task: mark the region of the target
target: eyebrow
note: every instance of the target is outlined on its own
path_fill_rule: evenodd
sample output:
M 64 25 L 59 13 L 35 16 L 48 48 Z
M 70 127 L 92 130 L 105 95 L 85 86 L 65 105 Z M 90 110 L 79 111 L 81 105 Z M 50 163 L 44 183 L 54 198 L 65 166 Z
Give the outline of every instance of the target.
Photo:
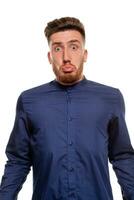
M 76 43 L 74 42 L 80 43 L 80 41 L 76 39 L 75 40 L 71 40 L 67 43 Z
M 66 43 L 75 43 L 76 42 L 80 44 L 80 41 L 76 39 L 75 40 L 71 40 Z M 54 42 L 53 41 L 52 46 L 56 45 L 60 45 L 64 43 L 61 42 Z

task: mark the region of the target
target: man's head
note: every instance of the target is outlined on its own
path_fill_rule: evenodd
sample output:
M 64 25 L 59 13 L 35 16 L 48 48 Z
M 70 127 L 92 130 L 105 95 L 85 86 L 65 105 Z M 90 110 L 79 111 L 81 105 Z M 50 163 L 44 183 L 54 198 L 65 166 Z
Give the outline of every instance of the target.
M 87 58 L 87 50 L 85 50 L 85 32 L 83 24 L 77 19 L 75 18 L 67 17 L 63 17 L 65 18 L 56 19 L 48 23 L 47 26 L 44 31 L 47 38 L 50 49 L 48 53 L 48 57 L 49 61 L 52 66 L 57 79 L 59 82 L 65 85 L 69 85 L 74 83 L 82 79 L 83 77 L 83 65 Z

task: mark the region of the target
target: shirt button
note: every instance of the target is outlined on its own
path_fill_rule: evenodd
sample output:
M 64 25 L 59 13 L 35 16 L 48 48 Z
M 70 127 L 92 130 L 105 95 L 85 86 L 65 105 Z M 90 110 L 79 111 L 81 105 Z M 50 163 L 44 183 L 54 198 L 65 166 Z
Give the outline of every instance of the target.
M 72 117 L 69 117 L 69 121 L 72 121 Z
M 75 194 L 76 193 L 72 192 L 68 195 L 69 197 L 70 198 L 73 200 L 75 200 Z
M 70 140 L 69 145 L 72 146 L 73 142 L 71 141 Z
M 69 170 L 70 172 L 73 171 L 74 168 L 73 167 L 69 167 Z

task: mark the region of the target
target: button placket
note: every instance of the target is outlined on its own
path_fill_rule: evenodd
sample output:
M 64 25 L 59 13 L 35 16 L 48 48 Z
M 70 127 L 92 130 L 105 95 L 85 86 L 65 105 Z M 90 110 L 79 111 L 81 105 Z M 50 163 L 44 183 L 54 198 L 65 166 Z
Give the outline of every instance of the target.
M 71 91 L 67 90 L 67 110 L 68 116 L 67 114 L 68 126 L 68 134 L 67 132 L 68 136 L 68 174 L 69 192 L 70 190 L 76 192 L 74 191 L 75 187 L 75 165 L 74 167 L 75 159 L 74 161 L 75 155 L 74 155 L 75 153 L 73 143 L 74 135 L 73 122 L 73 118 L 71 114 L 72 114 L 71 111 Z

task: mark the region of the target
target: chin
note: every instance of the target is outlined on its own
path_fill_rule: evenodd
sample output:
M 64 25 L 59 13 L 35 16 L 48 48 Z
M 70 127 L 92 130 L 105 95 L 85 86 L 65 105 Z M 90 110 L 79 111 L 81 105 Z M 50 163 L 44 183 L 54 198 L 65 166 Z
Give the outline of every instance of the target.
M 83 68 L 83 66 L 82 66 L 78 68 L 79 69 L 74 71 L 69 73 L 69 72 L 67 73 L 66 71 L 66 73 L 62 71 L 58 70 L 55 68 L 53 68 L 53 70 L 55 74 L 58 81 L 64 84 L 69 84 L 73 83 L 72 84 L 80 80 L 82 76 Z
M 75 74 L 76 75 L 72 74 L 67 74 L 63 75 L 56 78 L 61 82 L 66 83 L 72 83 L 77 81 L 81 78 L 80 74 L 79 76 Z

